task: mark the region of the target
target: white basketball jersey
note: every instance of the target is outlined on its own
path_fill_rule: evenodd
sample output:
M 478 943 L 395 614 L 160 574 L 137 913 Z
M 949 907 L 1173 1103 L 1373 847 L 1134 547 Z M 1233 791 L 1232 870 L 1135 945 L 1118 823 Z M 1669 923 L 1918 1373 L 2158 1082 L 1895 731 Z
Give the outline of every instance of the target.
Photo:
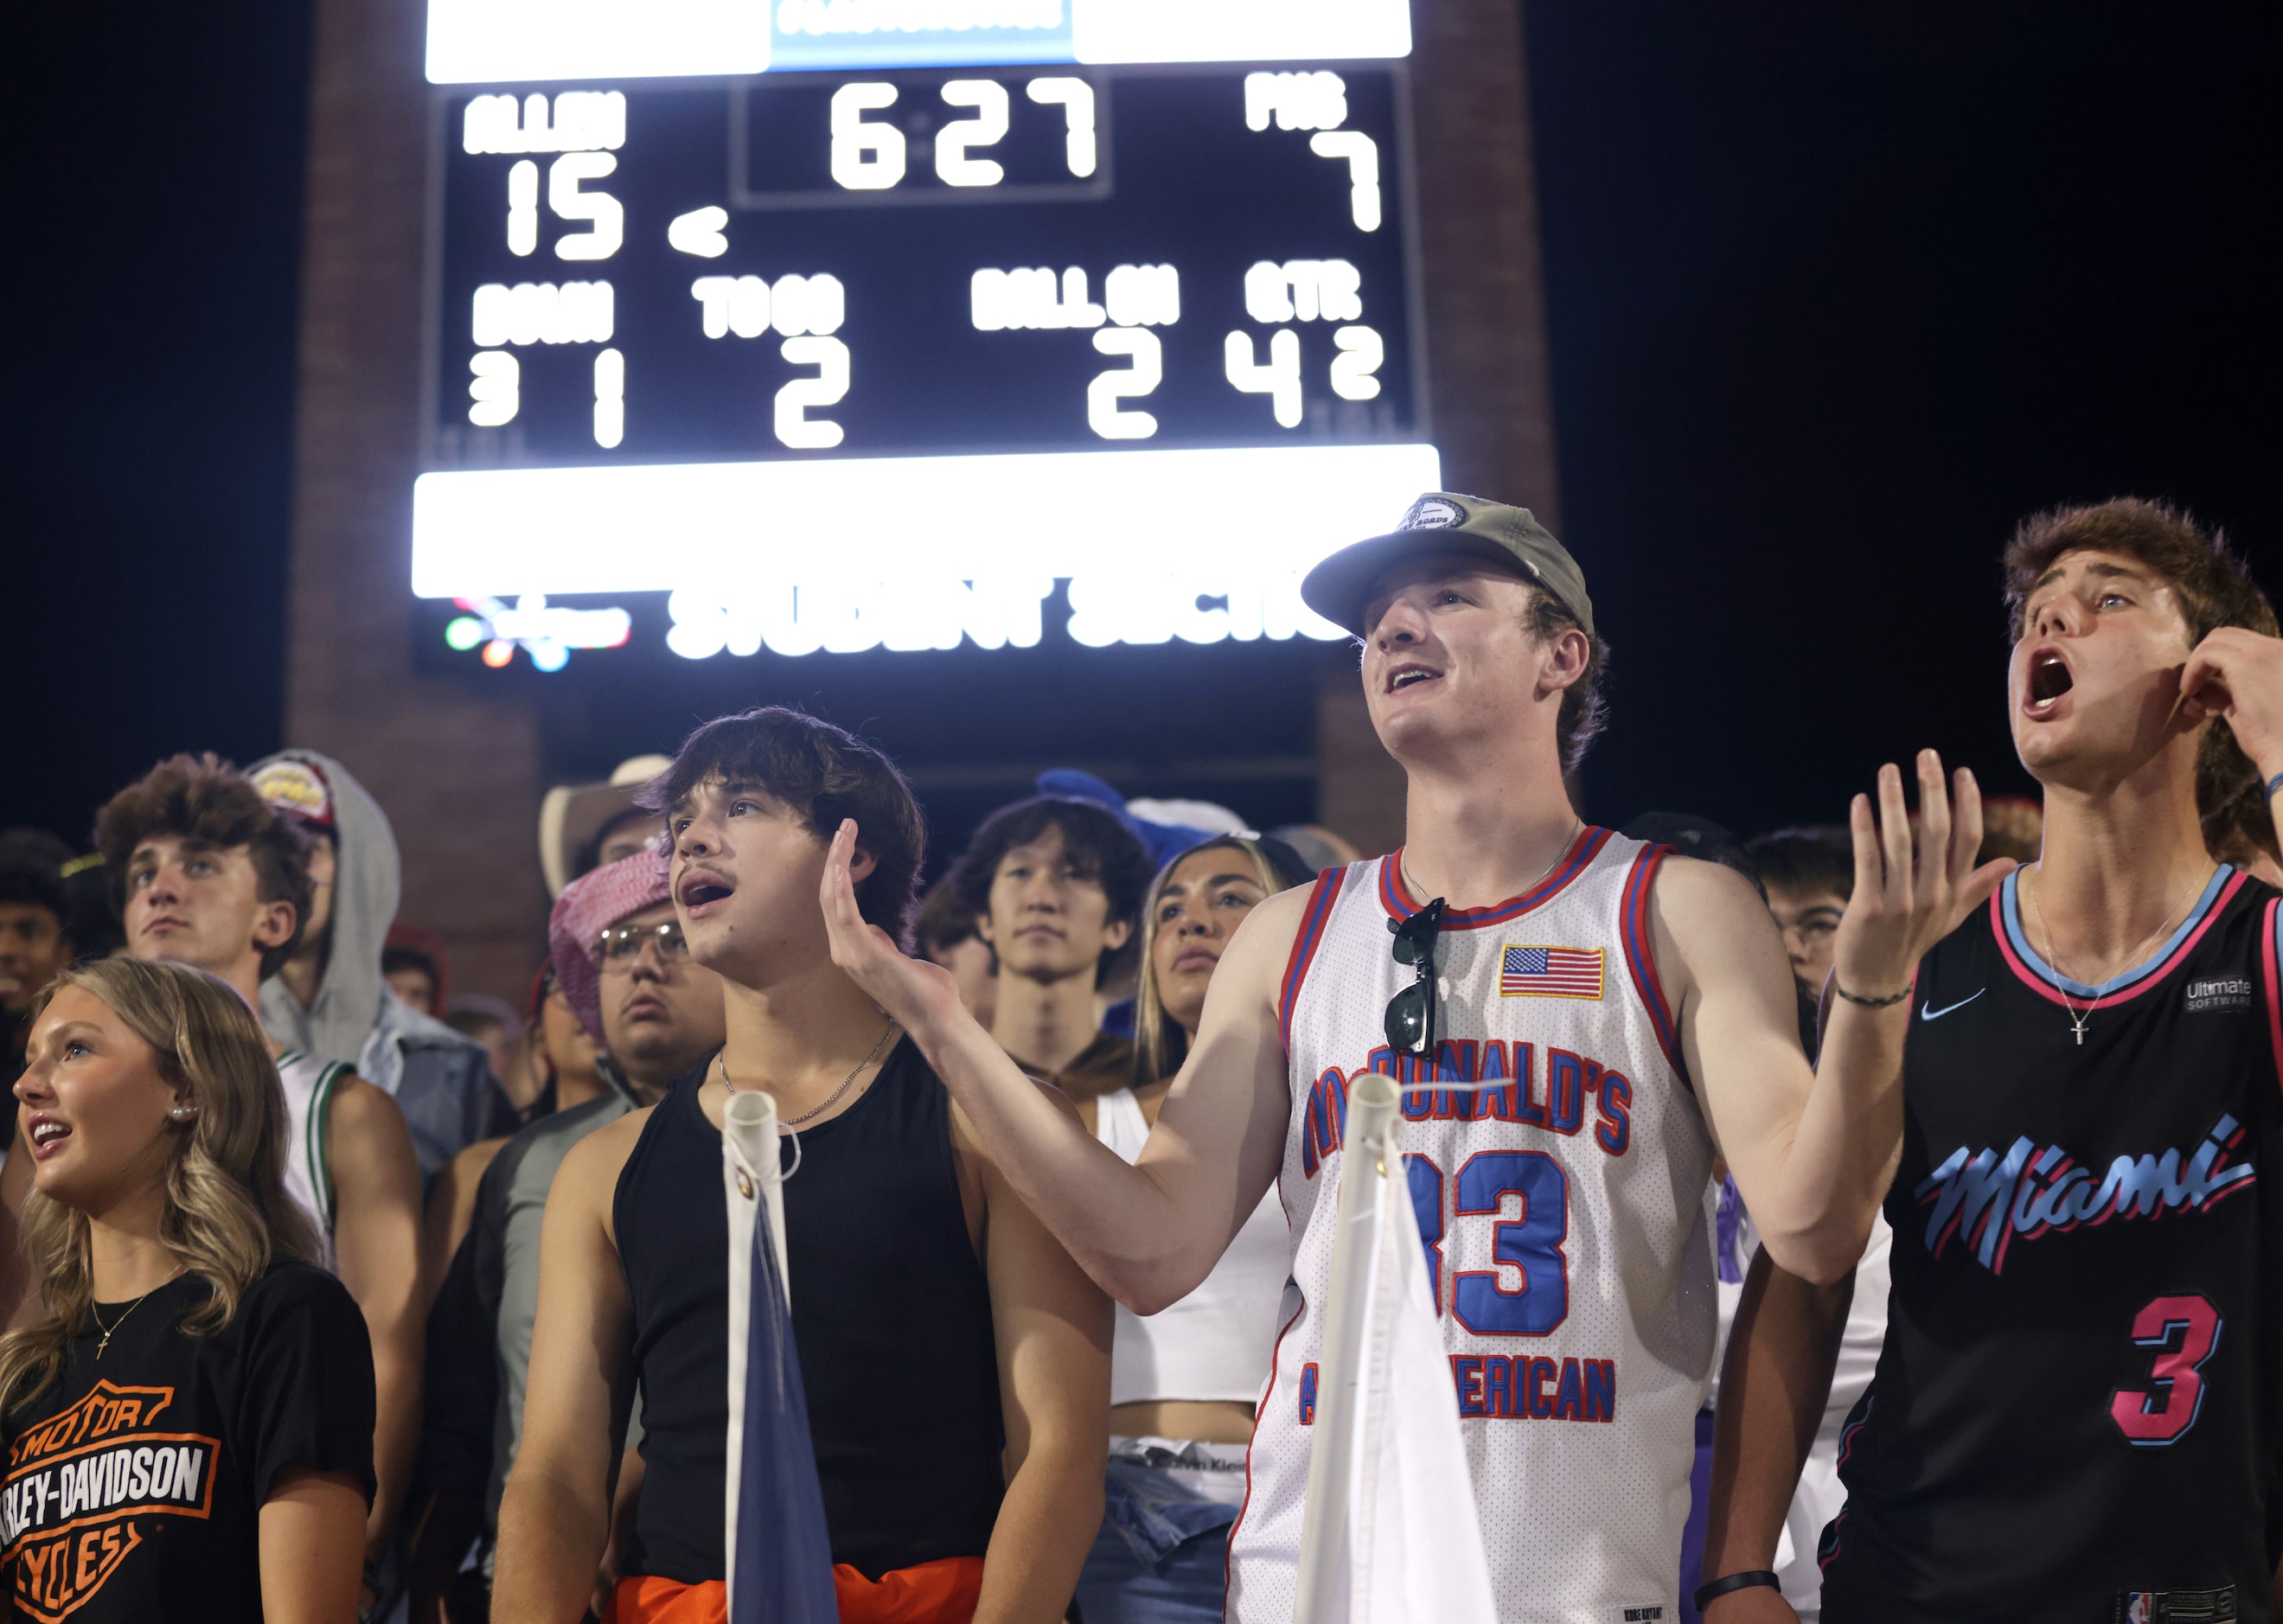
M 1712 1153 L 1649 949 L 1648 893 L 1665 851 L 1590 827 L 1529 894 L 1491 908 L 1446 912 L 1438 943 L 1438 1056 L 1396 1058 L 1383 1033 L 1386 1004 L 1415 974 L 1392 959 L 1391 924 L 1418 910 L 1394 855 L 1325 872 L 1312 893 L 1280 993 L 1292 1105 L 1279 1188 L 1293 1237 L 1292 1284 L 1250 1457 L 1249 1501 L 1232 1536 L 1227 1618 L 1235 1624 L 1291 1624 L 1349 1084 L 1372 1070 L 1405 1081 L 1402 1142 L 1501 1620 L 1677 1620 L 1680 1532 L 1688 1511 L 1695 1417 L 1709 1377 L 1716 1315 L 1706 1191 Z M 1497 1084 L 1477 1093 L 1432 1087 L 1442 1080 Z
M 284 1176 L 284 1190 L 308 1218 L 316 1233 L 320 1254 L 315 1261 L 329 1270 L 333 1269 L 333 1191 L 327 1157 L 326 1136 L 330 1102 L 339 1080 L 353 1071 L 347 1065 L 324 1061 L 301 1051 L 289 1050 L 278 1057 L 277 1068 L 285 1099 L 289 1122 Z

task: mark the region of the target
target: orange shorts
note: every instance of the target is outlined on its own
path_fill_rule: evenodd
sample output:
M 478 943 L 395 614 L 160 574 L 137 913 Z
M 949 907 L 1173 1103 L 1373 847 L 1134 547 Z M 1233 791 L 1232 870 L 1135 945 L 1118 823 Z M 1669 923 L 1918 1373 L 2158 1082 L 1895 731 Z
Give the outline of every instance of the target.
M 840 1624 L 970 1624 L 979 1597 L 984 1565 L 981 1558 L 947 1558 L 888 1573 L 877 1581 L 868 1580 L 849 1565 L 836 1565 L 832 1573 Z M 644 1574 L 621 1580 L 613 1591 L 604 1624 L 726 1624 L 726 1587 L 719 1581 L 693 1585 Z

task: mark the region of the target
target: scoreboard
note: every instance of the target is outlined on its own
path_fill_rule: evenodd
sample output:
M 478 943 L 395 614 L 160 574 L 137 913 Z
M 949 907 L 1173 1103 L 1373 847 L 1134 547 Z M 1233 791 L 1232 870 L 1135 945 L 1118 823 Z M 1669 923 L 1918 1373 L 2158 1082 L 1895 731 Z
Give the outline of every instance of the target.
M 1401 0 L 808 0 L 558 4 L 524 17 L 516 0 L 432 0 L 429 379 L 411 548 L 414 593 L 460 604 L 447 636 L 491 663 L 559 668 L 573 650 L 625 643 L 637 595 L 664 595 L 668 646 L 683 657 L 1032 645 L 1049 635 L 1086 645 L 1341 636 L 1298 602 L 1297 579 L 1325 551 L 1383 527 L 1438 476 L 1425 397 L 1411 207 L 1407 13 Z

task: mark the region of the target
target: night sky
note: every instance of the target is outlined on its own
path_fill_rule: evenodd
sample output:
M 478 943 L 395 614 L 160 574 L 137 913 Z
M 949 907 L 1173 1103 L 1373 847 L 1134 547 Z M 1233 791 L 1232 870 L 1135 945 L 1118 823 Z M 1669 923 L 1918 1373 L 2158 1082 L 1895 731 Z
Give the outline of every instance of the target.
M 1586 765 L 1587 813 L 1607 822 L 1653 807 L 1701 811 L 1743 831 L 1838 816 L 1879 761 L 1931 742 L 2002 790 L 2026 787 L 2006 742 L 1995 556 L 2014 520 L 2041 505 L 2129 492 L 2169 498 L 2228 528 L 2268 583 L 2283 589 L 2283 499 L 2275 441 L 2283 128 L 2273 8 L 2093 8 L 1710 7 L 1544 2 L 1525 5 L 1566 540 L 1582 560 L 1614 652 L 1612 730 Z M 162 753 L 206 746 L 249 761 L 279 741 L 308 13 L 238 0 L 175 8 L 85 0 L 23 12 L 6 54 L 7 562 L 12 751 L 0 817 L 83 839 L 95 805 Z M 595 754 L 670 741 L 595 738 Z

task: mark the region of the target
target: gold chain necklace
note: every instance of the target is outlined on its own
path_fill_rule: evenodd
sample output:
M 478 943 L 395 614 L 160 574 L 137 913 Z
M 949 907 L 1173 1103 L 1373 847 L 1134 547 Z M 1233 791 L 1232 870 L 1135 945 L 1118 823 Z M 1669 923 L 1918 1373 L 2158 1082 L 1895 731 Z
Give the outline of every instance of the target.
M 2061 959 L 2048 923 L 2045 920 L 2038 891 L 2032 891 L 2030 901 L 2046 941 L 2045 956 L 2055 972 L 2048 978 L 2071 1016 L 2071 1026 L 2077 1045 L 2083 1045 L 2087 1019 L 2099 997 L 2088 1002 L 2081 1011 L 2073 1003 L 2063 983 L 2063 979 L 2091 986 L 2076 976 Z M 2177 914 L 2168 915 L 2162 924 L 2134 945 L 2124 956 L 2127 969 L 2139 962 L 2139 950 L 2153 941 L 2168 933 Z M 2184 913 L 2209 882 L 2209 874 L 2201 878 L 2179 912 Z M 2042 862 L 2033 866 L 2042 889 Z
M 105 1326 L 92 1300 L 88 1306 L 90 1316 L 94 1319 L 101 1332 L 95 1355 L 97 1361 L 101 1359 L 111 1339 L 125 1321 L 148 1297 L 172 1282 L 183 1272 L 183 1266 L 179 1266 L 167 1279 L 138 1297 L 121 1314 L 118 1320 Z

